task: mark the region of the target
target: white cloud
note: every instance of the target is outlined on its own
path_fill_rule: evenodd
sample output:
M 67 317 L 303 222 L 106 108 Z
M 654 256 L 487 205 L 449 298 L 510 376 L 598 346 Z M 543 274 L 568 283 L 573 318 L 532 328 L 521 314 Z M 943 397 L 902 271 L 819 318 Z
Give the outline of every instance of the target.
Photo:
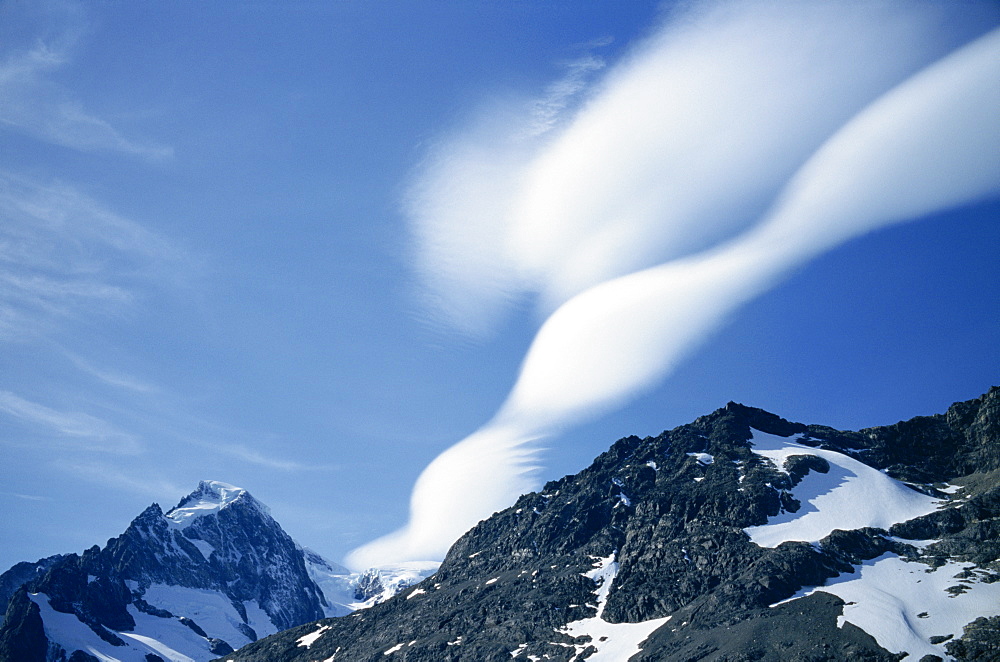
M 659 382 L 738 306 L 768 288 L 796 266 L 856 235 L 1000 192 L 1000 128 L 995 119 L 1000 100 L 1000 32 L 991 33 L 934 63 L 955 33 L 940 32 L 940 4 L 706 3 L 658 36 L 607 78 L 602 90 L 557 139 L 507 173 L 506 151 L 491 162 L 483 145 L 476 154 L 481 172 L 498 167 L 506 186 L 467 200 L 457 190 L 431 190 L 420 224 L 441 209 L 473 212 L 476 199 L 495 206 L 484 236 L 507 238 L 507 259 L 478 260 L 476 252 L 462 268 L 483 273 L 462 283 L 448 278 L 462 269 L 439 273 L 440 298 L 457 307 L 494 285 L 533 283 L 551 305 L 565 301 L 543 324 L 525 359 L 516 384 L 494 420 L 435 460 L 417 480 L 408 527 L 353 552 L 351 564 L 442 556 L 452 541 L 479 519 L 509 504 L 529 481 L 535 462 L 533 440 L 612 408 Z M 455 227 L 456 219 L 433 219 L 433 234 Z M 482 310 L 469 309 L 450 317 L 481 316 Z M 496 269 L 519 271 L 516 276 L 492 274 Z M 447 242 L 426 242 L 435 252 Z
M 934 4 L 728 3 L 695 3 L 615 68 L 587 94 L 588 100 L 574 116 L 561 118 L 561 128 L 527 141 L 522 137 L 537 119 L 532 115 L 518 119 L 511 108 L 489 107 L 474 124 L 445 139 L 418 174 L 408 208 L 417 247 L 416 266 L 430 303 L 446 322 L 467 333 L 482 335 L 510 302 L 527 293 L 541 293 L 543 311 L 548 312 L 573 295 L 597 283 L 706 248 L 752 225 L 787 179 L 832 132 L 882 92 L 960 43 L 953 33 L 941 30 L 942 7 Z

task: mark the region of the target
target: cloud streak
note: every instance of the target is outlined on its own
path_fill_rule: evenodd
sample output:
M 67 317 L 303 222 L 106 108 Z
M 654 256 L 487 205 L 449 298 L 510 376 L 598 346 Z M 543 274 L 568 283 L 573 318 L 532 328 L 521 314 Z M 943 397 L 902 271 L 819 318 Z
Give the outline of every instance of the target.
M 117 309 L 134 301 L 138 293 L 151 284 L 178 284 L 190 270 L 191 259 L 167 240 L 137 223 L 117 215 L 86 195 L 69 186 L 57 183 L 46 183 L 0 170 L 0 215 L 5 220 L 0 227 L 0 338 L 31 336 L 58 319 Z
M 23 398 L 9 391 L 0 391 L 0 411 L 31 426 L 43 430 L 46 437 L 68 450 L 134 455 L 140 453 L 143 448 L 139 440 L 133 435 L 124 431 L 102 419 L 83 412 L 66 412 L 57 410 Z
M 419 557 L 440 558 L 453 540 L 479 519 L 509 504 L 531 481 L 537 439 L 619 405 L 659 382 L 737 307 L 772 286 L 794 268 L 853 236 L 1000 193 L 1000 130 L 994 116 L 1000 105 L 1000 33 L 992 32 L 947 54 L 997 21 L 980 13 L 972 29 L 940 31 L 943 6 L 927 4 L 703 3 L 675 20 L 607 77 L 598 93 L 557 138 L 505 175 L 507 184 L 479 201 L 502 210 L 483 235 L 505 239 L 506 255 L 481 264 L 485 274 L 463 283 L 448 280 L 450 263 L 429 283 L 450 306 L 446 314 L 462 329 L 476 328 L 498 309 L 461 308 L 473 288 L 494 286 L 497 300 L 509 299 L 520 290 L 540 293 L 542 310 L 555 309 L 536 336 L 509 397 L 490 423 L 434 460 L 417 481 L 411 500 L 410 522 L 404 529 L 353 552 L 347 562 L 362 565 Z M 424 193 L 434 212 L 466 211 L 466 203 L 448 208 L 454 189 Z M 444 245 L 429 240 L 424 246 L 431 256 Z M 435 230 L 447 231 L 450 221 L 436 220 Z M 486 168 L 508 163 L 503 153 Z
M 109 122 L 88 111 L 67 89 L 51 80 L 53 74 L 71 63 L 71 53 L 81 31 L 81 19 L 70 5 L 64 5 L 55 14 L 62 14 L 63 29 L 36 41 L 30 46 L 0 54 L 0 128 L 22 133 L 47 142 L 82 151 L 118 152 L 154 161 L 170 158 L 174 152 L 170 147 L 128 138 Z

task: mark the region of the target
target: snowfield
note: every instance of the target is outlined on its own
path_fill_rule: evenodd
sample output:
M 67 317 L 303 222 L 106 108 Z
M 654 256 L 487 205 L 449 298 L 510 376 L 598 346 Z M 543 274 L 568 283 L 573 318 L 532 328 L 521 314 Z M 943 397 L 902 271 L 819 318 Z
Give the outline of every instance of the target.
M 29 594 L 29 598 L 39 607 L 46 635 L 50 640 L 57 641 L 68 651 L 81 650 L 95 657 L 102 662 L 147 662 L 147 654 L 152 653 L 169 662 L 198 662 L 216 657 L 209 649 L 207 640 L 175 619 L 161 618 L 140 613 L 132 605 L 128 608 L 142 634 L 117 632 L 127 646 L 114 646 L 102 639 L 74 615 L 58 612 L 51 607 L 47 596 L 43 594 Z
M 929 637 L 961 637 L 963 626 L 981 616 L 1000 615 L 1000 582 L 988 583 L 981 581 L 986 573 L 971 571 L 972 563 L 949 562 L 936 569 L 916 561 L 908 562 L 893 554 L 888 553 L 862 564 L 860 572 L 831 579 L 825 586 L 802 590 L 784 603 L 820 591 L 839 596 L 846 604 L 837 624 L 841 627 L 849 622 L 872 635 L 881 646 L 894 653 L 907 651 L 904 661 L 915 662 L 926 655 L 935 655 L 952 660 L 945 652 L 946 641 L 931 645 Z
M 877 470 L 839 452 L 812 448 L 795 442 L 799 436 L 787 438 L 752 430 L 753 452 L 770 460 L 779 470 L 783 470 L 786 459 L 796 455 L 811 455 L 821 457 L 829 463 L 830 471 L 826 474 L 810 471 L 790 492 L 802 504 L 796 513 L 784 512 L 768 519 L 767 524 L 743 529 L 758 546 L 773 548 L 786 541 L 818 542 L 836 529 L 850 530 L 868 527 L 887 529 L 891 526 L 935 511 L 942 502 L 912 489 Z
M 590 646 L 596 647 L 597 652 L 587 658 L 588 662 L 621 662 L 640 652 L 640 645 L 657 629 L 670 620 L 671 616 L 651 620 L 639 623 L 609 623 L 603 619 L 603 613 L 613 581 L 618 572 L 619 566 L 615 560 L 615 552 L 608 557 L 596 560 L 596 567 L 583 575 L 597 583 L 597 614 L 593 617 L 569 623 L 560 630 L 572 637 L 590 636 L 590 643 L 574 645 L 577 656 Z

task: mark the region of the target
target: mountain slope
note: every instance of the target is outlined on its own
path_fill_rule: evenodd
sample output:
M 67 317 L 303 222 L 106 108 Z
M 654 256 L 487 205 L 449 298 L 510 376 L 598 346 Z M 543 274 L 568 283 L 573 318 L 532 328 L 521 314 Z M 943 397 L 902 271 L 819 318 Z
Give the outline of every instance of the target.
M 734 404 L 653 438 L 623 438 L 581 473 L 554 481 L 476 526 L 455 543 L 437 574 L 388 601 L 346 617 L 303 625 L 249 645 L 224 659 L 242 662 L 328 660 L 612 660 L 934 660 L 933 656 L 978 659 L 1000 656 L 1000 642 L 995 641 L 1000 607 L 1000 389 L 995 388 L 981 398 L 952 406 L 947 413 L 856 432 L 792 423 L 761 410 Z

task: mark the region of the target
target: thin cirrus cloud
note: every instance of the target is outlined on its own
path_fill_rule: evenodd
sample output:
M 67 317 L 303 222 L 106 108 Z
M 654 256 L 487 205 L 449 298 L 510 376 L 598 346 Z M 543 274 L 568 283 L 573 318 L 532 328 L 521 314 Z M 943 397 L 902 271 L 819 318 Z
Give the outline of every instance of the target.
M 77 24 L 79 19 L 72 10 L 62 18 L 66 23 L 61 31 L 37 41 L 28 47 L 1 54 L 0 67 L 0 128 L 18 132 L 43 141 L 82 151 L 97 151 L 122 153 L 153 161 L 169 158 L 173 155 L 173 148 L 127 137 L 108 121 L 90 112 L 64 87 L 52 80 L 52 74 L 71 63 L 71 54 L 78 35 L 81 31 Z
M 135 301 L 136 296 L 152 287 L 179 285 L 184 274 L 192 273 L 193 260 L 169 241 L 140 224 L 115 214 L 93 199 L 70 186 L 61 183 L 45 182 L 0 170 L 0 214 L 5 219 L 0 228 L 0 338 L 34 336 L 63 319 L 97 314 L 118 309 Z
M 155 470 L 142 472 L 141 477 L 134 477 L 123 471 L 119 466 L 105 463 L 92 459 L 84 460 L 61 457 L 53 460 L 53 467 L 76 478 L 98 485 L 105 489 L 109 488 L 159 500 L 163 499 L 165 495 L 177 495 L 177 499 L 184 494 L 185 490 L 173 482 L 155 476 Z
M 60 450 L 94 452 L 122 455 L 135 455 L 143 452 L 144 446 L 136 436 L 107 421 L 87 413 L 62 411 L 24 398 L 9 391 L 0 391 L 0 412 L 20 421 L 33 431 L 39 431 L 47 442 Z
M 1000 128 L 994 119 L 1000 106 L 1000 30 L 978 37 L 988 26 L 959 33 L 935 32 L 947 7 L 932 4 L 708 3 L 672 23 L 604 81 L 601 91 L 558 136 L 509 178 L 520 183 L 498 201 L 513 216 L 501 222 L 509 251 L 506 262 L 486 266 L 518 270 L 518 277 L 501 281 L 540 293 L 542 308 L 557 307 L 537 333 L 509 397 L 491 422 L 435 459 L 419 478 L 411 496 L 410 521 L 403 529 L 353 551 L 350 565 L 386 563 L 407 558 L 441 558 L 451 542 L 481 518 L 508 505 L 532 480 L 538 439 L 617 406 L 659 382 L 738 306 L 769 288 L 792 269 L 848 239 L 876 229 L 1000 193 Z M 437 279 L 442 301 L 460 284 Z M 458 316 L 453 319 L 459 329 L 475 328 Z M 491 283 L 486 278 L 469 281 L 473 287 Z

